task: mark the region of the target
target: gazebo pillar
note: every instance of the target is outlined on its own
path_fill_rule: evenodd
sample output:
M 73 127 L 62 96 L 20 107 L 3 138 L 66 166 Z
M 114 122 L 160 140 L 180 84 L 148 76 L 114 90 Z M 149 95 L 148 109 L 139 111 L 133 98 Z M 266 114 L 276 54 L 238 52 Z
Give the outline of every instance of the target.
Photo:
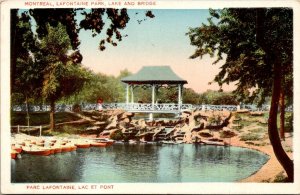
M 155 84 L 152 84 L 152 108 L 154 111 L 155 97 L 155 86 L 156 88 Z
M 155 89 L 156 85 L 154 84 L 152 84 L 152 110 L 154 111 L 155 97 Z M 149 116 L 149 120 L 153 120 L 153 113 L 150 113 Z
M 130 103 L 129 102 L 129 86 L 130 85 L 126 84 L 126 104 Z
M 182 98 L 182 85 L 180 84 L 178 84 L 178 110 L 180 111 L 181 110 Z
M 130 86 L 131 90 L 131 103 L 134 103 L 134 98 L 133 89 L 133 85 Z

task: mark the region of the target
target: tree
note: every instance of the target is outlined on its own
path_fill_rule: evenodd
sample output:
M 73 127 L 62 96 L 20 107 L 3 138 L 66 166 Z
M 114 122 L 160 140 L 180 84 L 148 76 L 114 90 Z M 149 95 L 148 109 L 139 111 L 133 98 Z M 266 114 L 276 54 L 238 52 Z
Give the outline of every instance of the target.
M 15 10 L 11 10 L 12 18 L 16 25 L 12 29 L 12 33 L 13 39 L 17 46 L 16 48 L 11 48 L 12 60 L 15 64 L 15 69 L 10 70 L 17 76 L 14 80 L 13 78 L 11 85 L 12 93 L 14 93 L 16 98 L 18 93 L 23 95 L 20 97 L 26 103 L 27 123 L 28 127 L 30 125 L 29 108 L 29 99 L 31 99 L 39 93 L 41 88 L 39 84 L 41 83 L 42 79 L 39 73 L 42 67 L 35 63 L 32 53 L 36 51 L 36 38 L 31 30 L 32 28 L 29 16 L 24 13 L 19 16 Z
M 28 18 L 32 17 L 36 25 L 36 32 L 39 39 L 41 39 L 48 34 L 47 24 L 54 28 L 59 24 L 63 25 L 66 29 L 67 35 L 69 37 L 71 46 L 74 51 L 72 58 L 76 63 L 80 63 L 82 60 L 82 56 L 79 49 L 80 42 L 79 37 L 80 30 L 88 30 L 92 31 L 92 36 L 98 36 L 104 29 L 106 32 L 106 37 L 99 40 L 99 50 L 102 51 L 106 49 L 106 44 L 110 44 L 113 46 L 117 46 L 117 42 L 122 41 L 123 37 L 121 32 L 126 26 L 130 19 L 125 8 L 121 9 L 104 8 L 92 9 L 82 9 L 76 8 L 70 9 L 61 8 L 57 9 L 31 9 L 21 13 Z M 15 70 L 16 70 L 16 58 L 19 53 L 18 49 L 21 44 L 22 46 L 23 41 L 16 30 L 16 26 L 19 20 L 17 15 L 20 10 L 12 9 L 11 14 L 11 83 L 14 83 L 14 81 L 17 77 Z M 154 18 L 154 16 L 151 11 L 145 11 L 145 17 Z M 84 17 L 78 21 L 79 15 Z
M 200 93 L 199 104 L 205 104 L 222 105 L 237 105 L 238 103 L 236 96 L 231 92 L 216 91 L 212 90 L 207 90 L 207 91 L 201 94 Z
M 184 103 L 193 104 L 199 105 L 200 103 L 200 95 L 193 90 L 194 89 L 188 88 L 184 88 L 183 93 L 183 101 Z
M 120 72 L 120 75 L 116 77 L 107 75 L 102 73 L 93 73 L 92 71 L 88 71 L 89 78 L 88 80 L 84 85 L 81 91 L 69 97 L 63 99 L 62 101 L 75 103 L 76 102 L 80 102 L 95 103 L 99 97 L 100 98 L 105 102 L 120 102 L 125 101 L 125 85 L 119 80 L 129 74 L 131 74 L 126 70 Z
M 277 113 L 280 94 L 283 86 L 291 89 L 293 58 L 293 13 L 291 9 L 282 8 L 270 9 L 234 9 L 210 10 L 211 17 L 208 20 L 208 24 L 204 24 L 200 27 L 191 29 L 188 33 L 192 45 L 197 47 L 195 52 L 190 58 L 197 58 L 207 54 L 218 57 L 214 64 L 226 57 L 225 63 L 221 66 L 221 70 L 214 79 L 221 87 L 223 83 L 236 82 L 237 87 L 235 92 L 240 95 L 240 99 L 251 101 L 260 96 L 260 102 L 264 101 L 266 96 L 271 95 L 271 106 L 269 114 L 268 127 L 269 136 L 275 155 L 287 173 L 289 181 L 293 181 L 294 171 L 293 166 L 293 162 L 287 155 L 283 149 L 280 140 L 277 128 Z M 289 82 L 282 83 L 283 78 L 288 78 Z
M 49 24 L 47 27 L 48 34 L 40 40 L 37 52 L 35 53 L 36 63 L 41 65 L 43 67 L 42 74 L 43 78 L 42 87 L 42 97 L 50 103 L 50 130 L 53 130 L 55 126 L 54 114 L 55 112 L 55 102 L 61 98 L 68 96 L 81 89 L 84 83 L 87 79 L 87 76 L 80 66 L 77 62 L 73 57 L 75 53 L 71 53 L 71 43 L 69 37 L 67 36 L 66 29 L 63 25 L 59 24 L 58 23 L 57 27 L 51 27 Z

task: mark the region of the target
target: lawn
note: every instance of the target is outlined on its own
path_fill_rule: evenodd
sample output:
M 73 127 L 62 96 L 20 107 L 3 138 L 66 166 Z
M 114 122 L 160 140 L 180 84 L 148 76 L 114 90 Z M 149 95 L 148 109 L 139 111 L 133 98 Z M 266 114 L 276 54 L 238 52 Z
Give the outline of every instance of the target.
M 33 112 L 35 113 L 30 113 L 30 124 L 31 126 L 44 125 L 48 125 L 50 121 L 49 116 L 49 112 Z M 12 112 L 11 115 L 11 125 L 27 125 L 27 123 L 26 112 Z M 59 113 L 55 113 L 55 122 L 58 123 L 59 123 L 65 122 L 78 120 L 81 119 L 69 113 L 65 112 L 57 112 Z

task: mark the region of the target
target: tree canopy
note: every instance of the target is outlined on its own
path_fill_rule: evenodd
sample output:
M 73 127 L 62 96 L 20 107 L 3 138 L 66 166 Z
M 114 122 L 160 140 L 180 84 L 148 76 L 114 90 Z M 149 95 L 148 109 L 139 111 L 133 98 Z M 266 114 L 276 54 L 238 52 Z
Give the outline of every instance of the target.
M 222 59 L 226 58 L 225 63 L 221 66 L 221 70 L 215 77 L 214 81 L 220 85 L 232 82 L 237 82 L 237 88 L 235 91 L 243 101 L 252 101 L 256 98 L 259 98 L 259 103 L 263 103 L 266 97 L 271 95 L 272 79 L 274 77 L 273 70 L 273 64 L 278 61 L 284 65 L 284 74 L 287 78 L 287 90 L 292 89 L 292 71 L 293 49 L 292 38 L 293 34 L 291 17 L 293 12 L 289 9 L 224 9 L 220 10 L 210 10 L 211 17 L 208 20 L 208 24 L 204 24 L 200 27 L 190 29 L 188 33 L 192 45 L 197 47 L 191 59 L 201 57 L 206 54 L 217 57 L 214 64 L 218 63 Z
M 222 59 L 226 58 L 225 62 L 221 67 L 221 69 L 214 79 L 221 87 L 223 83 L 237 82 L 237 89 L 234 91 L 244 100 L 252 101 L 256 98 L 260 98 L 260 103 L 263 102 L 265 97 L 272 95 L 268 126 L 269 137 L 275 154 L 277 158 L 287 172 L 289 181 L 293 181 L 293 163 L 283 150 L 277 130 L 277 113 L 280 93 L 285 92 L 289 99 L 292 99 L 293 62 L 293 10 L 288 8 L 258 8 L 254 9 L 232 9 L 210 10 L 211 17 L 208 19 L 208 23 L 196 28 L 191 28 L 188 33 L 192 45 L 197 48 L 191 58 L 197 58 L 207 54 L 218 57 L 214 63 L 218 63 Z

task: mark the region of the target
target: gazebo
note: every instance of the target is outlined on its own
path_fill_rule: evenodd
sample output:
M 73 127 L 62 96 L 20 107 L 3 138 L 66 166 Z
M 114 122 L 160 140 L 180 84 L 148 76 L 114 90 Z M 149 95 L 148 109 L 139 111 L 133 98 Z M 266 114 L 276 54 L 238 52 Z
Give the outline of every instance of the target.
M 126 84 L 126 105 L 127 111 L 134 112 L 141 112 L 150 113 L 150 120 L 154 119 L 153 118 L 153 113 L 181 113 L 182 97 L 182 93 L 183 85 L 188 83 L 184 80 L 174 73 L 172 69 L 168 66 L 145 66 L 135 74 L 129 76 L 120 80 Z M 178 104 L 155 104 L 155 90 L 160 87 L 165 86 L 165 85 L 170 86 L 174 86 L 178 88 Z M 152 104 L 144 104 L 134 103 L 134 86 L 140 86 L 144 88 L 152 88 Z M 129 102 L 129 88 L 131 95 L 131 102 Z

